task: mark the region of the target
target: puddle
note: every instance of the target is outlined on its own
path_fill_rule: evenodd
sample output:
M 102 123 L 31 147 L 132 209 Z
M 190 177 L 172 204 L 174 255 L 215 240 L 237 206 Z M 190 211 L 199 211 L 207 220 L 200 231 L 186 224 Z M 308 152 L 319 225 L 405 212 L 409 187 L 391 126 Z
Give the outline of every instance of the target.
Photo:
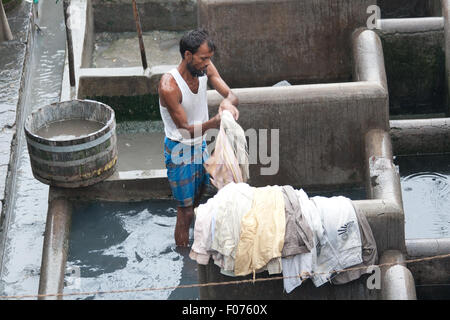
M 403 202 L 405 213 L 405 239 L 432 238 L 446 238 L 450 237 L 450 155 L 445 155 L 409 156 L 401 157 L 397 157 L 396 162 L 400 170 Z
M 82 205 L 75 209 L 73 214 L 67 266 L 69 271 L 76 270 L 80 276 L 80 282 L 73 281 L 69 272 L 64 293 L 79 292 L 109 291 L 118 290 L 172 287 L 182 284 L 198 284 L 197 273 L 197 266 L 188 256 L 189 248 L 176 248 L 173 237 L 176 220 L 176 202 L 168 200 L 154 200 L 144 202 L 132 203 L 94 203 Z M 149 299 L 199 299 L 198 289 L 170 289 L 165 290 L 117 293 L 109 293 L 87 296 L 68 296 L 64 299 Z M 191 227 L 191 239 L 193 231 Z

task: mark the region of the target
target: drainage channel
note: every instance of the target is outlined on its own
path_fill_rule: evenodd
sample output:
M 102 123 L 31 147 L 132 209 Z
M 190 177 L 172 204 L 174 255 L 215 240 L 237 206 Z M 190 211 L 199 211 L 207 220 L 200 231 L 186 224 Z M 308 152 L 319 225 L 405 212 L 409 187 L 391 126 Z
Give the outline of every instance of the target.
M 62 0 L 57 3 L 53 0 L 41 0 L 39 4 L 39 19 L 35 20 L 41 31 L 35 33 L 28 70 L 28 76 L 26 80 L 19 107 L 22 115 L 17 122 L 16 151 L 16 161 L 12 165 L 10 196 L 5 216 L 4 237 L 2 248 L 2 261 L 0 273 L 0 292 L 4 295 L 11 295 L 36 294 L 38 290 L 43 241 L 48 203 L 48 186 L 37 181 L 32 175 L 23 127 L 24 120 L 29 113 L 44 105 L 59 101 L 65 54 L 65 30 L 62 7 Z

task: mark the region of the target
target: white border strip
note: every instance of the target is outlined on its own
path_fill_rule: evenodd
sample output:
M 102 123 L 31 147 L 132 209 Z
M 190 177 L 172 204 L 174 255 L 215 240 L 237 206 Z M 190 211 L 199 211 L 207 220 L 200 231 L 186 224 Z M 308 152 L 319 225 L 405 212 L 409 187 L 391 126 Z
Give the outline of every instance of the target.
M 37 149 L 52 152 L 62 153 L 65 152 L 74 152 L 89 149 L 98 145 L 104 142 L 109 139 L 112 135 L 114 130 L 110 130 L 110 131 L 101 137 L 95 140 L 80 144 L 71 146 L 51 146 L 36 142 L 32 140 L 27 136 L 27 143 L 36 148 Z

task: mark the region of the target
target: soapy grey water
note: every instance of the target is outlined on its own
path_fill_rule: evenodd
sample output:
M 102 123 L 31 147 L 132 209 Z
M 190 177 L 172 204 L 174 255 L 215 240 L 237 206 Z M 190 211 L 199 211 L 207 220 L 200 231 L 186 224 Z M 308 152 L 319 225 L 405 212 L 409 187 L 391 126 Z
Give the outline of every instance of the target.
M 62 140 L 69 140 L 78 138 L 95 132 L 101 129 L 105 124 L 95 121 L 79 119 L 69 119 L 60 121 L 52 122 L 40 128 L 36 133 L 37 135 L 46 139 L 61 141 Z

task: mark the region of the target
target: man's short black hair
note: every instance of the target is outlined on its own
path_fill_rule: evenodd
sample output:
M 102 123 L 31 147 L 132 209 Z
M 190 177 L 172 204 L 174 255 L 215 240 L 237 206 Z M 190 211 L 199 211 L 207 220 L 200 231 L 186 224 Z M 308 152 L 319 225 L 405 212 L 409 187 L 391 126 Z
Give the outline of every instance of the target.
M 206 41 L 210 50 L 214 52 L 216 48 L 212 40 L 209 36 L 208 32 L 204 29 L 200 29 L 192 30 L 187 33 L 181 38 L 179 48 L 180 46 L 180 52 L 183 59 L 185 55 L 185 51 L 190 51 L 193 55 L 197 52 L 199 47 Z

